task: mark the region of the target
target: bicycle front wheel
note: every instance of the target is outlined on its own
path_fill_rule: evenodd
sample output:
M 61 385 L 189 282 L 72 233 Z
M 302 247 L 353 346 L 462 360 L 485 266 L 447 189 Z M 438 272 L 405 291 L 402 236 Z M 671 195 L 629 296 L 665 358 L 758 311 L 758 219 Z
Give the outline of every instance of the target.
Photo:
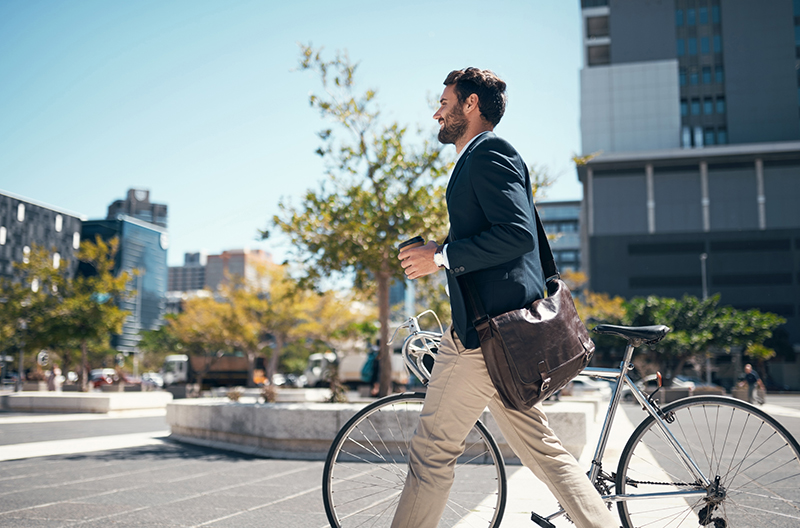
M 406 479 L 408 446 L 416 428 L 424 399 L 423 393 L 405 393 L 385 397 L 367 406 L 351 418 L 339 432 L 328 453 L 323 474 L 323 501 L 330 525 L 335 528 L 350 528 L 363 526 L 380 528 L 390 526 Z M 456 462 L 455 478 L 440 526 L 491 527 L 500 526 L 506 499 L 506 481 L 504 463 L 500 452 L 494 440 L 482 423 L 477 422 L 467 438 L 464 453 Z
M 636 495 L 683 491 L 701 491 L 693 497 L 665 496 L 618 502 L 618 509 L 624 528 L 682 528 L 686 527 L 737 528 L 791 527 L 800 526 L 800 447 L 790 433 L 769 415 L 745 402 L 721 396 L 698 396 L 677 401 L 663 408 L 665 413 L 672 413 L 674 420 L 666 426 L 696 465 L 711 482 L 709 486 L 698 482 L 685 467 L 652 416 L 648 416 L 633 433 L 624 450 L 618 466 L 616 485 L 617 493 Z

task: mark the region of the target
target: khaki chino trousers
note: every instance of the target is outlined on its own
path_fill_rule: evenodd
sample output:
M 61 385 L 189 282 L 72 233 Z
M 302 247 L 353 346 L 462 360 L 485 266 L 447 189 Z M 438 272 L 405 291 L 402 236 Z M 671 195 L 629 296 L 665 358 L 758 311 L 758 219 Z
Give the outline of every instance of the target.
M 525 466 L 547 485 L 578 528 L 614 528 L 620 524 L 608 509 L 573 456 L 568 453 L 549 426 L 540 404 L 525 413 L 504 408 L 486 369 L 481 349 L 465 349 L 451 328 L 447 329 L 441 342 L 417 429 L 409 447 L 409 469 L 392 528 L 435 528 L 442 516 L 453 480 L 455 461 L 463 450 L 468 433 L 487 405 L 509 444 Z

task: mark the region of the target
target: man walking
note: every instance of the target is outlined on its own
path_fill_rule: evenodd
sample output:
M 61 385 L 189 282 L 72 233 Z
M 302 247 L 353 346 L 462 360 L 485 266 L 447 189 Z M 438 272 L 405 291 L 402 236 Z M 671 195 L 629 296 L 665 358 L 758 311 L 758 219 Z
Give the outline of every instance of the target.
M 759 389 L 764 389 L 764 386 L 757 372 L 752 368 L 751 364 L 746 364 L 744 368 L 744 380 L 747 384 L 748 388 L 748 403 L 754 403 L 763 404 L 764 400 L 758 393 Z
M 489 70 L 470 68 L 451 72 L 446 79 L 439 110 L 433 116 L 440 124 L 438 139 L 445 144 L 454 144 L 458 155 L 446 192 L 451 231 L 442 246 L 435 242 L 402 251 L 399 256 L 407 278 L 415 279 L 446 268 L 453 322 L 442 338 L 419 423 L 409 449 L 409 471 L 392 526 L 396 528 L 436 528 L 445 506 L 454 475 L 454 465 L 463 448 L 466 435 L 487 405 L 515 453 L 536 476 L 546 484 L 579 528 L 611 528 L 619 525 L 573 457 L 564 448 L 549 426 L 540 404 L 525 413 L 504 408 L 488 374 L 470 312 L 464 301 L 464 275 L 470 275 L 488 315 L 493 316 L 528 305 L 543 295 L 545 284 L 539 255 L 531 183 L 526 165 L 512 145 L 492 133 L 506 110 L 506 84 Z

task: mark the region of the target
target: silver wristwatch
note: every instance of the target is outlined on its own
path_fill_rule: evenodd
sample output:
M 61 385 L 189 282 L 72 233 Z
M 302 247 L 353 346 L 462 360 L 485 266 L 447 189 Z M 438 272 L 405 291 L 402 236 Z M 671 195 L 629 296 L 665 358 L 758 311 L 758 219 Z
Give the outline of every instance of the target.
M 444 246 L 440 244 L 436 250 L 433 257 L 434 263 L 440 268 L 444 267 L 445 265 L 444 257 L 443 252 Z

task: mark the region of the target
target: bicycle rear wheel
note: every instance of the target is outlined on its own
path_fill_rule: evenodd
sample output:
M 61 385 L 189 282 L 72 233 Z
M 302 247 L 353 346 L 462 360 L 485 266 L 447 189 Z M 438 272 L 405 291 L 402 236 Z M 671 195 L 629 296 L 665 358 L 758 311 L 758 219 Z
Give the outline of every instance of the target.
M 633 433 L 624 450 L 617 471 L 616 489 L 618 494 L 635 494 L 658 493 L 683 490 L 703 490 L 703 495 L 689 498 L 665 497 L 618 502 L 619 514 L 625 528 L 677 528 L 707 526 L 713 528 L 800 527 L 800 447 L 790 433 L 769 415 L 745 402 L 721 396 L 700 396 L 680 400 L 665 407 L 664 413 L 674 412 L 674 422 L 666 424 L 668 428 L 712 484 L 708 488 L 695 481 L 666 440 L 653 418 L 649 415 Z
M 416 428 L 424 399 L 423 393 L 405 393 L 385 397 L 367 406 L 351 418 L 339 432 L 328 453 L 323 474 L 323 499 L 329 522 L 333 528 L 374 527 L 390 527 L 406 478 L 408 445 Z M 455 470 L 455 478 L 440 526 L 491 527 L 500 526 L 506 499 L 506 481 L 504 463 L 497 445 L 482 423 L 477 422 L 467 438 L 464 454 L 458 459 Z

